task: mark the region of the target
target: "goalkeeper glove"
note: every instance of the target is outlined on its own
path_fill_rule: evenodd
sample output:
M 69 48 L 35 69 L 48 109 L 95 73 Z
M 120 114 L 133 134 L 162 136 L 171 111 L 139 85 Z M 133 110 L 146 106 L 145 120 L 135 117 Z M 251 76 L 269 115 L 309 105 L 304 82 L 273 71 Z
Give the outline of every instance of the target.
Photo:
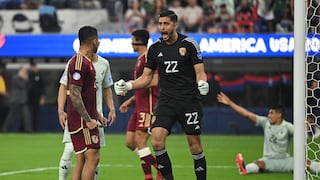
M 209 91 L 209 86 L 208 82 L 207 82 L 203 80 L 199 80 L 198 83 L 198 89 L 201 95 L 207 95 Z
M 132 83 L 128 82 L 126 82 L 122 79 L 120 80 L 116 82 L 115 81 L 114 88 L 116 95 L 120 95 L 123 96 L 128 92 L 126 91 L 132 90 Z

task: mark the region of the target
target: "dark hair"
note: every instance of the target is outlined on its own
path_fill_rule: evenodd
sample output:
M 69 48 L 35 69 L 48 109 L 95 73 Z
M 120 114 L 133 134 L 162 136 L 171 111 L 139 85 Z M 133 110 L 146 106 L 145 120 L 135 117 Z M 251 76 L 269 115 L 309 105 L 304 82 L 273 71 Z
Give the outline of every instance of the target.
M 93 38 L 97 38 L 98 36 L 97 29 L 93 27 L 89 26 L 84 26 L 80 28 L 78 32 L 78 36 L 80 43 L 80 45 L 89 41 L 93 39 Z
M 159 16 L 160 17 L 169 17 L 171 21 L 176 22 L 177 22 L 178 18 L 174 11 L 170 10 L 164 10 L 166 11 L 162 11 Z
M 143 29 L 138 29 L 134 31 L 133 30 L 132 34 L 135 38 L 136 40 L 144 42 L 143 43 L 143 45 L 147 46 L 149 38 L 150 38 L 149 32 L 147 30 Z
M 275 105 L 271 105 L 270 108 L 271 109 L 275 110 L 281 113 L 283 117 L 285 111 L 284 107 L 282 105 L 278 104 L 273 104 Z

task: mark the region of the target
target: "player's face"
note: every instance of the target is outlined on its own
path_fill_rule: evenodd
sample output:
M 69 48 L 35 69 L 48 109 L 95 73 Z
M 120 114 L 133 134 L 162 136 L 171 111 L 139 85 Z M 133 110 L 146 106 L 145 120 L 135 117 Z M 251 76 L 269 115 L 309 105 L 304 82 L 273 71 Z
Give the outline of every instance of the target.
M 100 44 L 99 40 L 96 38 L 93 40 L 93 53 L 97 53 L 98 48 Z
M 270 124 L 274 125 L 272 124 L 276 124 L 282 120 L 282 116 L 281 113 L 273 109 L 270 109 L 268 115 L 270 123 Z
M 143 44 L 143 42 L 141 41 L 135 40 L 137 39 L 133 36 L 131 37 L 132 41 L 132 47 L 134 51 L 134 52 L 138 52 L 139 48 L 139 46 Z
M 172 37 L 175 32 L 177 27 L 177 23 L 176 23 L 172 21 L 171 21 L 169 17 L 160 17 L 158 23 L 158 29 L 162 36 L 162 37 L 165 41 L 169 41 Z

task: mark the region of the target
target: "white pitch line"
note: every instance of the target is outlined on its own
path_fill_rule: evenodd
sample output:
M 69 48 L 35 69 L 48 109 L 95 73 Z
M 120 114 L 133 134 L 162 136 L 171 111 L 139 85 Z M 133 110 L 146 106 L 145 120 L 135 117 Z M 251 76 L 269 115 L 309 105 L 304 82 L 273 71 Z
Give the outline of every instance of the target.
M 4 172 L 0 173 L 0 176 L 6 176 L 10 175 L 21 174 L 31 172 L 36 172 L 50 170 L 54 169 L 58 169 L 58 167 L 49 167 L 45 168 L 38 168 L 30 169 L 15 171 Z
M 38 168 L 22 170 L 15 171 L 1 172 L 0 171 L 0 176 L 7 176 L 11 175 L 22 174 L 32 172 L 37 172 L 51 170 L 55 170 L 59 168 L 60 167 L 48 167 L 44 168 Z M 100 164 L 100 167 L 106 167 L 123 168 L 131 168 L 136 167 L 136 165 L 128 164 Z M 237 167 L 235 166 L 224 166 L 220 165 L 222 166 L 207 166 L 208 169 L 232 169 Z M 194 166 L 177 165 L 173 165 L 174 168 L 191 168 Z

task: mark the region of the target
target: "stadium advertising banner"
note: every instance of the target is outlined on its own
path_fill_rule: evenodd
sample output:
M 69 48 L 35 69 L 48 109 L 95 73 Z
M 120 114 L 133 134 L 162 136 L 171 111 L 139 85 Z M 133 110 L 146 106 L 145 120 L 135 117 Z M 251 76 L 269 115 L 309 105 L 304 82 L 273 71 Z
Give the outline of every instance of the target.
M 194 38 L 199 44 L 204 58 L 222 58 L 257 57 L 292 57 L 294 49 L 294 39 L 292 34 L 189 34 L 189 36 Z M 70 57 L 79 49 L 79 42 L 76 35 L 57 34 L 37 35 L 8 35 L 0 34 L 0 57 Z M 134 58 L 138 55 L 134 53 L 131 46 L 131 34 L 104 34 L 99 36 L 100 44 L 98 51 L 98 53 L 102 56 L 110 58 Z M 307 38 L 306 49 L 312 53 L 317 53 L 319 50 L 319 39 L 310 37 L 311 38 Z M 152 35 L 149 42 L 149 45 L 158 39 L 160 35 Z

